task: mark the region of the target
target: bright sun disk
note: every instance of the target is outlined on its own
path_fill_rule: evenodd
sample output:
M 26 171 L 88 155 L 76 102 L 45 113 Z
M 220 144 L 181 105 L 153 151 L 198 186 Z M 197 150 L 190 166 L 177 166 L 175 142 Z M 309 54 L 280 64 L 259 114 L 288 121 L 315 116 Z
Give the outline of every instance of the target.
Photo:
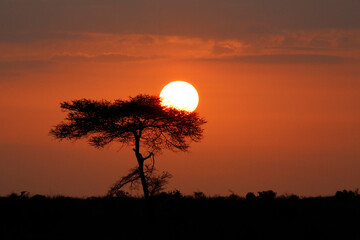
M 176 108 L 181 110 L 185 110 L 191 112 L 195 110 L 198 105 L 199 101 L 199 96 L 195 88 L 190 84 L 184 81 L 173 81 L 165 86 L 162 90 L 159 96 L 163 99 L 162 100 L 163 105 Z

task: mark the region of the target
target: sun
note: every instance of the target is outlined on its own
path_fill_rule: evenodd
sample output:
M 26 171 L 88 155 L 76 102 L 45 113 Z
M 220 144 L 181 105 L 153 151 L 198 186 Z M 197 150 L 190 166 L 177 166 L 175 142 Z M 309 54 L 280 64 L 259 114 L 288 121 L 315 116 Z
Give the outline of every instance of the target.
M 184 110 L 189 112 L 193 112 L 196 108 L 198 106 L 199 100 L 199 96 L 195 88 L 190 84 L 184 81 L 173 81 L 165 86 L 162 90 L 160 94 L 160 96 L 162 99 L 162 103 L 163 105 L 176 108 L 180 110 Z

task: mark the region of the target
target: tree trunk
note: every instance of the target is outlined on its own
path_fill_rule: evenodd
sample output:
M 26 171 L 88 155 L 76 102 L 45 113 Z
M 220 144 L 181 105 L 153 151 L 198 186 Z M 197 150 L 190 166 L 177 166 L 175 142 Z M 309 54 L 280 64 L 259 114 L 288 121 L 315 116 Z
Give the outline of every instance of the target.
M 145 178 L 143 166 L 143 161 L 144 163 L 143 159 L 138 159 L 139 168 L 137 169 L 139 169 L 139 173 L 141 181 L 144 194 L 144 198 L 147 199 L 149 198 L 149 195 L 148 186 Z
M 139 136 L 135 136 L 135 150 L 134 148 L 135 153 L 138 163 L 138 168 L 141 181 L 144 194 L 144 197 L 146 200 L 149 199 L 149 194 L 148 187 L 144 173 L 144 159 L 140 152 L 140 138 Z

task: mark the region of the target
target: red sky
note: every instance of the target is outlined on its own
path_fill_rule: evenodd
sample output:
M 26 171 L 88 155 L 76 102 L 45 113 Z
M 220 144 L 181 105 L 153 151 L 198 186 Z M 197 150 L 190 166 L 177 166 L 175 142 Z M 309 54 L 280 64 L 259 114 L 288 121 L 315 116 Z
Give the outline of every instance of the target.
M 102 150 L 95 149 L 83 142 L 58 142 L 48 135 L 49 129 L 66 117 L 59 107 L 60 102 L 79 98 L 108 99 L 126 98 L 140 93 L 157 94 L 171 80 L 185 80 L 197 87 L 200 97 L 198 111 L 207 121 L 203 142 L 192 144 L 189 154 L 165 152 L 157 157 L 158 168 L 174 174 L 167 190 L 178 189 L 187 194 L 198 190 L 210 195 L 228 195 L 230 190 L 240 195 L 271 189 L 281 194 L 295 194 L 306 196 L 334 194 L 337 190 L 358 188 L 360 181 L 360 78 L 360 3 L 356 1 L 324 0 L 287 1 L 283 0 L 229 1 L 146 1 L 142 0 L 124 1 L 69 1 L 24 1 L 15 0 L 0 2 L 0 195 L 27 190 L 34 194 L 84 196 L 103 195 L 114 182 L 136 164 L 132 150 L 115 144 Z

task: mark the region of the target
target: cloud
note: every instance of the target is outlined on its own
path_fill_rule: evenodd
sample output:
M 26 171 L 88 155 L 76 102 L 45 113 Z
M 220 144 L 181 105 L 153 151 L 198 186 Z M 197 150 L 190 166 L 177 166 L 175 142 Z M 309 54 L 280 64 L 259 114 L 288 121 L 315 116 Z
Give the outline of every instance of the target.
M 22 61 L 0 61 L 0 70 L 9 70 L 28 69 L 37 69 L 46 67 L 50 65 L 51 63 L 50 61 L 44 60 L 24 60 Z
M 47 68 L 47 67 L 55 65 L 56 63 L 73 62 L 114 62 L 137 61 L 157 59 L 161 58 L 161 56 L 144 57 L 140 56 L 134 56 L 118 54 L 103 54 L 95 55 L 91 56 L 86 54 L 64 54 L 62 55 L 56 55 L 48 59 L 40 60 L 35 59 L 33 60 L 26 60 L 0 61 L 0 76 L 4 77 L 13 76 L 18 76 L 22 74 L 22 70 L 38 71 L 38 70 Z
M 152 58 L 133 56 L 118 54 L 102 54 L 91 56 L 84 54 L 70 55 L 72 54 L 65 54 L 63 55 L 57 55 L 52 57 L 48 59 L 40 60 L 26 60 L 0 61 L 0 77 L 7 77 L 18 76 L 27 71 L 38 71 L 42 69 L 46 69 L 48 67 L 53 66 L 57 63 L 72 62 L 115 62 L 134 61 L 138 61 L 151 59 L 160 58 L 159 56 L 153 56 Z
M 125 0 L 121 1 L 109 0 L 53 0 L 49 1 L 37 0 L 2 0 L 0 4 L 0 34 L 2 41 L 28 41 L 35 38 L 52 37 L 46 34 L 54 31 L 67 32 L 91 32 L 121 34 L 140 34 L 171 35 L 207 38 L 246 38 L 250 35 L 259 35 L 278 32 L 286 30 L 352 29 L 360 29 L 360 1 L 352 0 L 304 0 L 300 1 L 278 0 L 271 1 L 267 0 L 175 0 L 171 1 L 165 0 L 150 1 L 144 0 Z
M 216 45 L 213 47 L 213 51 L 211 51 L 215 54 L 219 54 L 219 55 L 223 54 L 227 54 L 235 52 L 233 51 L 235 50 L 229 47 Z
M 352 49 L 360 49 L 360 37 L 358 36 L 341 36 L 340 38 L 336 39 L 337 46 L 341 48 Z
M 153 37 L 149 36 L 145 36 L 141 38 L 137 41 L 141 44 L 153 44 L 155 43 L 155 39 Z
M 321 48 L 327 48 L 331 47 L 331 42 L 329 40 L 325 39 L 317 38 L 313 38 L 309 43 L 310 46 L 313 47 L 318 48 L 316 47 Z
M 32 31 L 16 29 L 12 29 L 2 34 L 0 34 L 0 42 L 7 43 L 26 43 L 38 41 L 49 40 L 63 40 L 61 41 L 71 40 L 69 41 L 79 40 L 83 41 L 92 39 L 91 38 L 91 36 L 87 34 L 82 33 L 66 32 L 43 31 Z
M 270 55 L 255 55 L 235 56 L 216 58 L 204 58 L 200 60 L 207 61 L 232 62 L 248 63 L 253 64 L 337 64 L 353 62 L 359 62 L 359 59 L 347 58 L 339 56 L 324 55 L 306 54 L 274 54 Z
M 40 71 L 47 68 L 48 67 L 52 64 L 50 61 L 46 60 L 20 60 L 16 61 L 0 61 L 0 82 L 1 82 L 5 79 L 9 78 L 18 77 L 25 73 L 25 72 L 29 72 Z
M 65 62 L 69 61 L 78 62 L 112 62 L 133 61 L 146 60 L 150 58 L 138 56 L 134 56 L 119 54 L 115 54 L 111 53 L 109 54 L 102 54 L 91 56 L 86 54 L 82 54 L 70 55 L 72 54 L 57 55 L 51 58 L 51 60 L 58 62 Z
M 67 61 L 109 62 L 114 61 L 138 61 L 166 56 L 178 59 L 193 58 L 215 58 L 221 56 L 247 56 L 246 62 L 268 62 L 269 55 L 275 55 L 272 60 L 276 62 L 285 62 L 281 59 L 291 58 L 291 62 L 342 62 L 341 56 L 359 57 L 360 45 L 360 1 L 316 0 L 291 1 L 287 0 L 191 0 L 176 0 L 172 1 L 162 0 L 153 1 L 139 0 L 125 0 L 121 1 L 111 0 L 53 0 L 49 1 L 37 0 L 2 0 L 0 4 L 0 60 L 29 58 L 48 59 L 53 56 L 51 60 L 56 62 Z M 241 61 L 245 61 L 244 57 L 239 57 Z M 305 55 L 310 56 L 303 60 Z

